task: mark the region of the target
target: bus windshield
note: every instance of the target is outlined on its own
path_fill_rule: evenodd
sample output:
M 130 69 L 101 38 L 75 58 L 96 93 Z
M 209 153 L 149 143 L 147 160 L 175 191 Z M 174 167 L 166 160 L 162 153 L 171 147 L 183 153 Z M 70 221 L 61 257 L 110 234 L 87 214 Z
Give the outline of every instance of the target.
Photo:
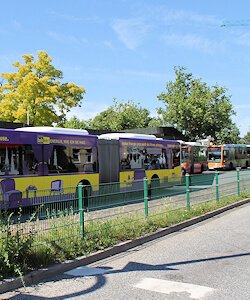
M 221 160 L 221 148 L 209 148 L 208 155 L 208 161 L 215 162 L 220 162 Z

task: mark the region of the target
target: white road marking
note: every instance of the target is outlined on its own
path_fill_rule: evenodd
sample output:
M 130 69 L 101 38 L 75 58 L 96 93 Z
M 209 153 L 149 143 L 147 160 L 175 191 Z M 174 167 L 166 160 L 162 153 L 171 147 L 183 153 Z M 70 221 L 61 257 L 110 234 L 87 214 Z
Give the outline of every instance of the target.
M 108 272 L 108 270 L 106 270 L 98 268 L 90 268 L 85 266 L 81 266 L 81 267 L 76 268 L 66 272 L 63 274 L 66 274 L 74 276 L 89 276 L 94 275 L 103 274 Z
M 152 278 L 144 278 L 142 281 L 134 286 L 138 288 L 147 290 L 166 294 L 175 293 L 180 293 L 185 292 L 190 294 L 190 298 L 196 299 L 200 299 L 209 293 L 211 293 L 215 290 L 213 288 L 202 286 L 197 285 L 171 281 L 167 280 L 163 280 Z

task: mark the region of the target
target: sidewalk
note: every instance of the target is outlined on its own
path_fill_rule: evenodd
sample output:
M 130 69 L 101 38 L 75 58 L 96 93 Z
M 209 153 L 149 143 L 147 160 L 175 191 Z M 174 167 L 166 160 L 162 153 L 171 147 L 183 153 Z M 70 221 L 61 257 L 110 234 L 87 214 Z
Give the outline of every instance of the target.
M 250 202 L 250 198 L 245 199 L 227 206 L 205 214 L 177 224 L 169 227 L 158 230 L 156 232 L 145 235 L 134 240 L 130 240 L 119 244 L 104 250 L 84 256 L 58 264 L 54 265 L 50 267 L 38 270 L 24 276 L 23 280 L 26 286 L 36 283 L 42 280 L 70 270 L 76 268 L 80 266 L 84 266 L 132 248 L 142 244 L 169 234 L 177 231 L 189 226 L 196 224 L 205 220 L 213 217 L 219 214 L 234 208 L 245 204 Z M 23 286 L 22 280 L 19 278 L 13 278 L 0 282 L 0 293 L 11 291 Z

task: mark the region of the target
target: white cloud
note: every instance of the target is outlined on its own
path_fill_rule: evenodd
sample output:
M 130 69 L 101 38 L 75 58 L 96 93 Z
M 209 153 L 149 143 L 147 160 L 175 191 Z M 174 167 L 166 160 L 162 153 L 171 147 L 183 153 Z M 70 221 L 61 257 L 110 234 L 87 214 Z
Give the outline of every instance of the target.
M 198 14 L 194 12 L 190 11 L 178 10 L 168 10 L 165 8 L 163 8 L 160 15 L 161 17 L 162 22 L 169 24 L 173 24 L 175 23 L 185 25 L 190 25 L 195 23 L 201 25 L 207 26 L 209 24 L 214 26 L 218 26 L 221 24 L 221 20 L 214 16 L 215 15 Z
M 117 33 L 119 38 L 129 50 L 134 50 L 148 39 L 154 39 L 158 37 L 158 42 L 160 42 L 162 35 L 167 45 L 171 44 L 190 47 L 211 52 L 217 51 L 218 48 L 221 49 L 225 41 L 218 43 L 203 37 L 194 34 L 188 33 L 186 35 L 178 34 L 178 30 L 185 28 L 186 32 L 191 27 L 193 33 L 194 27 L 198 28 L 203 25 L 207 28 L 210 26 L 219 28 L 222 21 L 213 15 L 208 15 L 198 14 L 192 11 L 176 10 L 169 10 L 162 6 L 148 6 L 146 10 L 138 12 L 139 18 L 121 19 L 114 19 L 111 25 L 112 29 Z M 164 34 L 167 32 L 174 32 L 174 34 Z
M 150 25 L 146 24 L 143 19 L 137 18 L 135 19 L 116 19 L 112 22 L 111 26 L 114 31 L 118 34 L 119 38 L 125 45 L 128 49 L 133 50 L 140 46 L 146 38 Z
M 50 11 L 49 14 L 57 18 L 66 20 L 70 21 L 79 22 L 98 23 L 102 23 L 102 19 L 99 17 L 95 15 L 94 15 L 87 17 L 79 17 L 75 15 L 68 14 L 59 12 L 60 11 Z
M 161 80 L 164 82 L 167 80 L 169 80 L 173 77 L 172 76 L 171 74 L 163 73 L 150 72 L 144 71 L 126 70 L 124 70 L 119 73 L 131 76 L 136 76 L 134 77 L 138 78 L 142 77 L 147 78 Z
M 88 43 L 88 40 L 83 38 L 76 38 L 76 37 L 72 35 L 68 35 L 58 34 L 58 33 L 54 31 L 50 31 L 46 34 L 51 38 L 56 41 L 64 44 L 68 44 L 70 42 L 72 44 L 76 44 L 81 45 L 83 42 L 84 44 Z
M 219 50 L 223 50 L 223 42 L 219 43 L 217 43 L 213 41 L 206 38 L 204 38 L 195 34 L 184 34 L 186 35 L 178 34 L 171 34 L 167 35 L 164 35 L 163 38 L 165 45 L 184 47 L 191 49 L 201 50 L 210 53 L 214 53 L 214 52 Z
M 57 11 L 50 11 L 49 14 L 56 17 L 56 18 L 60 18 L 66 20 L 77 21 L 81 21 L 84 19 L 75 16 L 73 15 L 61 13 Z
M 96 115 L 103 111 L 107 110 L 107 109 L 110 105 L 91 102 L 85 102 L 83 99 L 83 102 L 80 108 L 74 108 L 68 113 L 67 114 L 67 118 L 68 120 L 75 115 L 76 116 L 81 120 L 86 120 L 90 118 L 94 118 Z
M 63 42 L 62 36 L 57 33 L 54 31 L 50 31 L 46 34 L 48 34 L 48 36 L 57 41 L 61 43 L 62 42 Z
M 216 16 L 216 12 L 213 14 L 206 14 L 198 13 L 194 11 L 190 10 L 176 9 L 169 9 L 167 5 L 157 5 L 157 2 L 152 5 L 148 5 L 146 4 L 142 6 L 142 9 L 138 9 L 138 15 L 143 16 L 147 21 L 147 23 L 151 23 L 152 25 L 157 26 L 157 24 L 170 26 L 174 26 L 175 29 L 180 26 L 185 27 L 191 26 L 193 30 L 193 28 L 198 26 L 202 26 L 207 28 L 212 27 L 218 27 L 222 24 L 222 20 Z
M 243 33 L 245 34 L 241 34 L 237 37 L 233 38 L 232 42 L 233 41 L 236 44 L 242 46 L 250 46 L 250 34 L 248 33 Z

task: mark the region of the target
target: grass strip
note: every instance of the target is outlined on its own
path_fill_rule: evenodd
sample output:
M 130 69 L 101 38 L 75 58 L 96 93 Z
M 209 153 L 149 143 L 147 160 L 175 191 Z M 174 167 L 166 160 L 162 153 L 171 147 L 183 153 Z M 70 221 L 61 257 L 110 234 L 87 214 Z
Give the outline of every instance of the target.
M 81 237 L 80 225 L 75 220 L 73 211 L 62 212 L 60 215 L 49 215 L 47 220 L 50 224 L 50 230 L 39 231 L 32 228 L 31 224 L 34 220 L 35 216 L 25 223 L 18 222 L 13 231 L 13 226 L 12 215 L 8 215 L 7 222 L 0 221 L 0 280 L 12 277 L 22 276 L 33 270 L 80 256 L 92 253 L 114 245 L 120 242 L 137 238 L 145 234 L 153 232 L 160 228 L 164 228 L 203 214 L 246 198 L 250 197 L 250 191 L 244 191 L 239 198 L 237 195 L 221 197 L 218 204 L 216 200 L 199 203 L 191 206 L 189 211 L 185 208 L 177 208 L 172 204 L 159 207 L 151 212 L 150 211 L 147 218 L 142 211 L 135 211 L 125 216 L 119 216 L 104 220 L 88 220 L 85 227 L 84 238 Z M 21 221 L 21 209 L 18 216 Z

